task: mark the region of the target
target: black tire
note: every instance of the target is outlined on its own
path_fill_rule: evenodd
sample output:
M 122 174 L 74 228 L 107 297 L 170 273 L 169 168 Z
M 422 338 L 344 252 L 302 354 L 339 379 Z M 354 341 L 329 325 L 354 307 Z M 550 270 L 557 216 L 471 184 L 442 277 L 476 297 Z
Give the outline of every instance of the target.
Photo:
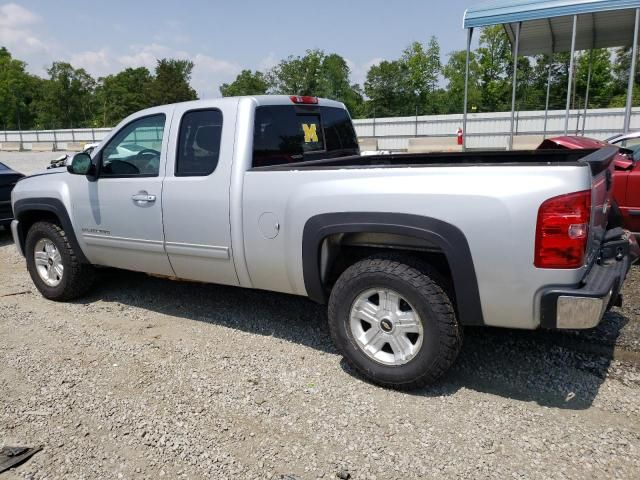
M 336 346 L 350 365 L 370 381 L 384 387 L 405 390 L 422 388 L 436 381 L 453 365 L 462 345 L 462 329 L 457 322 L 453 306 L 436 271 L 427 264 L 409 256 L 381 255 L 364 259 L 346 269 L 338 279 L 330 295 L 328 312 L 330 333 Z M 385 365 L 369 357 L 356 342 L 349 326 L 351 307 L 360 294 L 371 288 L 388 288 L 398 293 L 407 300 L 418 314 L 423 328 L 422 345 L 413 358 L 401 365 Z
M 93 266 L 85 264 L 80 261 L 65 232 L 60 226 L 49 222 L 37 222 L 31 226 L 26 237 L 25 248 L 25 254 L 29 273 L 35 285 L 42 295 L 48 299 L 56 301 L 68 301 L 82 296 L 91 288 L 95 278 L 95 270 Z M 42 239 L 48 239 L 54 244 L 61 256 L 64 269 L 60 283 L 55 286 L 48 285 L 40 276 L 36 268 L 34 251 L 37 242 Z

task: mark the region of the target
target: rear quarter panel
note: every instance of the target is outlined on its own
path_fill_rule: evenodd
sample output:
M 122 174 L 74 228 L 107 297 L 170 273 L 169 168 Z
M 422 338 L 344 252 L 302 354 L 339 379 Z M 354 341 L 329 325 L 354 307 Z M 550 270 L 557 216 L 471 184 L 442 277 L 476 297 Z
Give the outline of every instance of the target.
M 252 286 L 263 289 L 306 295 L 303 276 L 301 241 L 305 224 L 309 218 L 322 213 L 347 212 L 378 212 L 405 213 L 426 216 L 447 222 L 459 228 L 466 236 L 472 255 L 478 281 L 484 319 L 488 325 L 535 329 L 538 325 L 536 296 L 543 286 L 576 284 L 584 274 L 584 268 L 573 270 L 544 270 L 533 267 L 535 234 L 538 208 L 543 201 L 554 196 L 589 188 L 592 181 L 588 167 L 566 166 L 450 166 L 444 167 L 347 169 L 282 171 L 248 171 L 244 177 L 243 200 L 243 224 L 246 260 Z M 280 225 L 279 235 L 272 239 L 266 237 L 259 226 L 260 218 L 266 213 Z

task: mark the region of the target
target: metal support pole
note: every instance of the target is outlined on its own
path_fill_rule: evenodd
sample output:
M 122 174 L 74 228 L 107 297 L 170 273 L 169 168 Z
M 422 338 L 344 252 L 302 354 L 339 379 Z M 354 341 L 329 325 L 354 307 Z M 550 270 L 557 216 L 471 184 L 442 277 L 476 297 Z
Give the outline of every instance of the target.
M 374 107 L 373 114 L 373 136 L 375 139 L 376 135 L 376 111 Z
M 635 80 L 635 75 L 637 54 L 638 34 L 640 19 L 640 8 L 636 8 L 635 20 L 634 37 L 632 49 L 632 56 L 627 95 L 624 124 L 624 133 L 628 133 L 630 128 L 630 123 L 633 101 L 633 92 Z
M 586 125 L 587 112 L 589 99 L 590 88 L 590 84 L 592 75 L 593 59 L 593 49 L 590 50 L 589 61 L 588 74 L 585 98 L 583 118 L 582 136 L 584 136 Z
M 545 110 L 544 119 L 543 138 L 546 139 L 548 119 L 548 115 L 550 96 L 550 86 L 552 74 L 553 56 L 553 51 L 549 57 L 548 70 L 548 75 L 547 86 L 546 97 Z
M 464 96 L 463 115 L 463 150 L 466 150 L 467 144 L 467 139 L 468 135 L 467 128 L 468 102 L 468 87 L 470 63 L 470 54 L 471 44 L 473 32 L 473 28 L 469 28 L 467 31 L 467 49 L 466 53 L 465 76 Z
M 515 104 L 516 100 L 517 78 L 517 66 L 519 50 L 520 33 L 521 27 L 521 22 L 518 22 L 516 26 L 515 42 L 515 46 L 513 52 L 513 78 L 512 93 L 511 116 L 510 134 L 509 143 L 509 150 L 513 149 L 514 132 L 515 120 Z
M 573 77 L 575 44 L 576 40 L 577 20 L 579 16 L 575 15 L 573 17 L 573 23 L 572 38 L 570 56 L 570 63 L 568 75 L 568 84 L 566 106 L 564 135 L 566 136 L 568 134 L 569 124 L 569 118 L 571 102 L 571 98 Z
M 579 132 L 580 128 L 579 129 L 580 123 L 580 100 L 578 99 L 577 115 L 576 122 L 576 130 L 575 135 L 577 136 Z

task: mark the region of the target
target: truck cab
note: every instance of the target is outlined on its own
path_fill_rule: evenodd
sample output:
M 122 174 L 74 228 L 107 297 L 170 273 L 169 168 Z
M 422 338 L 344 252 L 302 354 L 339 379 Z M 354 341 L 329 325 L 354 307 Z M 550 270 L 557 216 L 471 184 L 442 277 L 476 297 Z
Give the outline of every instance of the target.
M 52 171 L 46 180 L 58 191 L 52 200 L 59 200 L 75 228 L 78 245 L 89 263 L 168 276 L 229 285 L 240 285 L 232 254 L 232 204 L 236 202 L 236 213 L 241 211 L 241 198 L 233 199 L 244 178 L 234 173 L 234 161 L 246 163 L 235 167 L 240 174 L 252 167 L 253 151 L 259 156 L 256 165 L 262 166 L 322 157 L 359 154 L 358 146 L 349 115 L 342 104 L 328 100 L 267 96 L 207 100 L 155 107 L 132 115 L 121 122 L 92 154 L 86 175 L 58 175 L 61 171 Z M 243 239 L 237 235 L 235 246 L 242 249 Z M 299 132 L 301 121 L 308 129 Z

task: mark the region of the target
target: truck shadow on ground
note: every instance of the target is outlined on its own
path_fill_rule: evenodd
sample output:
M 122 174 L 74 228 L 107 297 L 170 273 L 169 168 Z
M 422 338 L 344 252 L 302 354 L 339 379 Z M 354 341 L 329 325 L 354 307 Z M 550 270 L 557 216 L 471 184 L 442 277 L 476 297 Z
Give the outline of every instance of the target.
M 615 312 L 609 312 L 597 330 L 581 332 L 518 331 L 490 328 L 466 328 L 465 343 L 457 362 L 444 378 L 431 387 L 409 394 L 430 397 L 455 394 L 460 389 L 468 389 L 556 408 L 571 409 L 585 409 L 591 405 L 607 375 L 613 357 L 614 345 L 621 330 L 628 321 L 625 317 Z M 174 316 L 223 326 L 261 335 L 272 336 L 330 353 L 337 354 L 329 336 L 326 319 L 326 308 L 301 297 L 237 288 L 167 280 L 116 270 L 108 270 L 102 275 L 98 286 L 89 297 L 77 303 L 116 302 Z M 344 371 L 358 377 L 343 359 L 341 364 Z

